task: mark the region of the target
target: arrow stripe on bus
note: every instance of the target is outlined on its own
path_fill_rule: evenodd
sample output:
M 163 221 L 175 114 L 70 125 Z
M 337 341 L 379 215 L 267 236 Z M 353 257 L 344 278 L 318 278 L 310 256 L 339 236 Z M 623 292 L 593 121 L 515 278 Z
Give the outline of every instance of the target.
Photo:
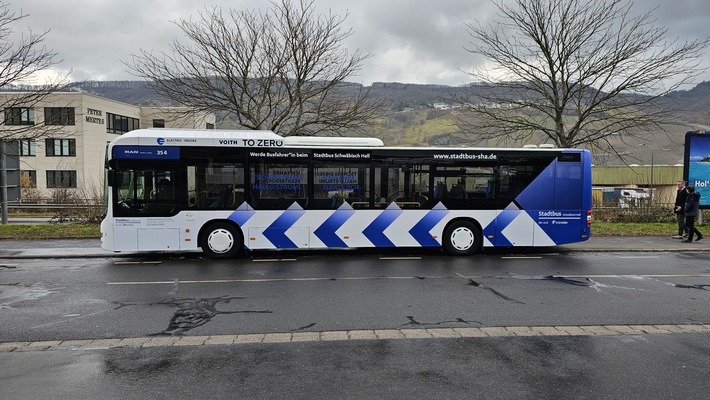
M 243 202 L 228 218 L 238 224 L 241 228 L 256 212 L 247 202 Z
M 355 214 L 355 211 L 346 201 L 322 224 L 316 229 L 314 231 L 315 236 L 319 238 L 326 246 L 331 248 L 338 247 L 348 247 L 346 243 L 337 236 L 336 232 L 351 216 Z
M 297 202 L 295 202 L 285 211 L 268 227 L 263 231 L 263 235 L 273 244 L 279 249 L 286 248 L 298 248 L 298 246 L 285 235 L 286 231 L 291 228 L 292 225 L 306 213 Z
M 521 212 L 514 203 L 510 203 L 510 205 L 500 212 L 498 216 L 484 229 L 484 235 L 487 237 L 495 237 L 494 245 L 499 246 L 512 246 L 512 244 L 502 233 L 503 231 Z
M 433 238 L 430 232 L 432 228 L 436 225 L 448 214 L 449 211 L 440 201 L 436 206 L 429 211 L 409 232 L 412 237 L 423 247 L 436 247 L 441 245 L 435 238 Z
M 395 247 L 394 243 L 384 234 L 384 230 L 388 228 L 392 223 L 396 219 L 402 214 L 402 210 L 393 201 L 382 213 L 381 212 L 369 226 L 362 231 L 366 238 L 377 247 Z

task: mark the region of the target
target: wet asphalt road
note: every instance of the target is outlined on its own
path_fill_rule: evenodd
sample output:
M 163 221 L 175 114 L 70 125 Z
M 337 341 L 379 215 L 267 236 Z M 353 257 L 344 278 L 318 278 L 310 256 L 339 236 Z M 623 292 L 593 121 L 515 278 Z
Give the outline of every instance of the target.
M 710 323 L 710 254 L 704 253 L 498 253 L 469 258 L 449 257 L 437 253 L 371 254 L 347 253 L 320 255 L 267 254 L 247 259 L 215 261 L 193 256 L 166 258 L 104 259 L 12 260 L 16 267 L 0 268 L 0 304 L 5 325 L 0 332 L 0 341 L 74 340 L 137 337 L 153 335 L 206 335 L 441 327 L 454 327 Z
M 119 349 L 99 351 L 33 352 L 0 354 L 0 394 L 3 399 L 251 399 L 639 399 L 707 399 L 710 339 L 707 335 L 650 335 L 640 336 L 442 339 L 387 341 L 346 341 L 326 343 L 255 344 L 244 346 L 163 347 L 144 349 Z
M 379 255 L 356 253 L 305 256 L 284 254 L 217 262 L 192 256 L 163 259 L 59 259 L 13 260 L 0 269 L 1 342 L 53 340 L 243 334 L 277 332 L 337 331 L 355 329 L 409 329 L 563 325 L 710 324 L 710 256 L 706 253 L 494 253 L 468 259 L 448 257 L 433 253 Z M 0 398 L 257 398 L 589 398 L 705 398 L 705 382 L 710 381 L 710 335 L 686 333 L 640 335 L 449 338 L 388 340 L 353 340 L 103 349 L 0 352 Z

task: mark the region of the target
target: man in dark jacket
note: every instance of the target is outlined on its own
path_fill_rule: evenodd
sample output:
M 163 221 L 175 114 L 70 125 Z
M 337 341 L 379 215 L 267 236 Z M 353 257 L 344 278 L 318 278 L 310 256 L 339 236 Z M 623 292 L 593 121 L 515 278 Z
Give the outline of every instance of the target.
M 695 241 L 700 240 L 704 237 L 694 226 L 695 219 L 698 215 L 699 211 L 699 207 L 700 195 L 691 184 L 686 187 L 687 194 L 688 193 L 684 207 L 686 218 L 686 226 L 689 232 L 689 238 L 683 242 L 689 243 L 693 241 L 694 234 L 698 235 Z
M 674 213 L 676 213 L 677 219 L 678 228 L 678 232 L 677 236 L 673 236 L 673 238 L 681 239 L 689 233 L 685 223 L 685 217 L 684 208 L 686 199 L 688 194 L 685 188 L 685 181 L 680 180 L 676 183 L 678 188 L 677 193 L 675 200 L 675 204 Z

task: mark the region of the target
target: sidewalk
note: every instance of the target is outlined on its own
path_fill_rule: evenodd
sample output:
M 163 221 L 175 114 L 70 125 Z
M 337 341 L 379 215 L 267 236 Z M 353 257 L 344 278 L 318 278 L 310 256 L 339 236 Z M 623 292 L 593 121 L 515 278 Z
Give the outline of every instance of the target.
M 63 258 L 103 258 L 144 256 L 162 254 L 158 252 L 128 252 L 116 253 L 101 249 L 99 239 L 62 239 L 60 240 L 0 240 L 0 259 L 40 259 Z M 644 237 L 592 237 L 589 241 L 563 245 L 553 248 L 561 252 L 661 252 L 710 251 L 710 237 L 691 243 L 684 243 L 680 240 L 671 238 L 670 236 L 656 237 L 642 236 Z M 175 254 L 172 252 L 165 252 L 169 254 Z

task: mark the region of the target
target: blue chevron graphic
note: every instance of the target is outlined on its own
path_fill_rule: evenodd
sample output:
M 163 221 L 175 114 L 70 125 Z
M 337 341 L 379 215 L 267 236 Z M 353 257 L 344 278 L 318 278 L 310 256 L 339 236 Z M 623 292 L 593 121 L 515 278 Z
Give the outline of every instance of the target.
M 391 224 L 403 211 L 393 202 L 381 213 L 377 217 L 368 227 L 363 230 L 363 234 L 377 247 L 394 247 L 394 245 L 384 234 L 384 230 L 388 228 Z
M 489 237 L 493 236 L 495 240 L 493 244 L 497 246 L 512 246 L 512 243 L 501 233 L 521 212 L 514 203 L 510 203 L 491 223 L 484 228 L 483 232 L 485 237 Z
M 285 233 L 295 222 L 305 214 L 305 212 L 301 206 L 296 202 L 295 202 L 286 210 L 268 227 L 264 230 L 263 235 L 273 244 L 279 249 L 286 248 L 296 248 L 299 247 L 287 237 Z
M 443 219 L 449 211 L 440 201 L 436 206 L 429 211 L 420 221 L 415 224 L 409 232 L 411 236 L 415 238 L 420 245 L 424 247 L 437 247 L 441 245 L 437 240 L 432 237 L 430 233 L 431 229 Z
M 531 210 L 543 209 L 548 208 L 554 197 L 555 176 L 556 160 L 549 165 L 528 185 L 525 188 L 515 199 L 522 209 Z
M 244 202 L 227 218 L 238 224 L 241 228 L 256 212 L 248 203 Z
M 328 219 L 316 229 L 314 231 L 315 236 L 319 238 L 327 247 L 347 247 L 346 243 L 335 234 L 336 230 L 340 228 L 356 211 L 345 201 Z

